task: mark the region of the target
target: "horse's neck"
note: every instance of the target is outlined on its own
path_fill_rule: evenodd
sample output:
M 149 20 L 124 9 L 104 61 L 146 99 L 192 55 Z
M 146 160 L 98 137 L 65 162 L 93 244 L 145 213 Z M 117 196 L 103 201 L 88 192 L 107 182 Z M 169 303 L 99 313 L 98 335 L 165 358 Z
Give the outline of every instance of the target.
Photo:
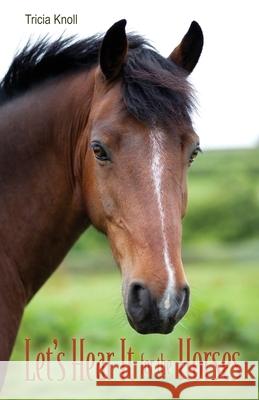
M 83 210 L 82 198 L 79 188 L 71 183 L 71 153 L 74 149 L 68 148 L 73 141 L 65 135 L 70 135 L 71 126 L 66 126 L 67 117 L 71 111 L 72 99 L 63 100 L 70 92 L 62 93 L 62 85 L 58 88 L 36 90 L 23 98 L 11 101 L 0 108 L 0 250 L 0 274 L 5 273 L 7 268 L 13 268 L 24 287 L 25 301 L 28 301 L 59 264 L 81 232 L 86 228 L 88 222 Z M 58 124 L 61 119 L 63 124 Z M 72 133 L 77 136 L 77 131 Z

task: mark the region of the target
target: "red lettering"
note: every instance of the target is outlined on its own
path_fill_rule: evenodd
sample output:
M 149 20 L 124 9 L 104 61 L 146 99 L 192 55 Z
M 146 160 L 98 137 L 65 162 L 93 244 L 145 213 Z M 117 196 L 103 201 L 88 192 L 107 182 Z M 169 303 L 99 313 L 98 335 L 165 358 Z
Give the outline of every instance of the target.
M 176 367 L 175 370 L 175 378 L 178 379 L 187 379 L 187 377 L 184 373 L 183 370 L 186 366 L 187 364 L 186 362 L 182 363 L 178 363 L 178 361 L 175 366 Z
M 220 355 L 220 352 L 213 352 L 212 355 L 213 353 L 212 357 L 212 361 L 217 361 Z
M 242 376 L 242 369 L 240 365 L 238 364 L 234 364 L 230 369 L 230 374 L 233 379 L 240 379 Z
M 228 369 L 228 365 L 224 364 L 221 364 L 218 366 L 219 370 L 218 379 L 223 379 L 221 380 L 226 379 L 227 381 L 228 377 L 228 376 L 224 374 L 226 373 Z
M 193 361 L 202 361 L 202 356 L 200 352 L 195 352 L 193 355 Z
M 229 352 L 225 352 L 223 355 L 222 359 L 223 363 L 225 361 L 231 361 L 232 358 L 230 353 Z
M 254 380 L 256 379 L 254 374 L 252 372 L 253 368 L 254 370 L 255 364 L 252 364 L 249 368 L 249 365 L 247 361 L 245 363 L 245 369 L 244 373 L 245 379 L 254 379 Z
M 104 371 L 108 364 L 108 362 L 104 362 L 104 363 L 97 362 L 96 369 L 96 375 L 97 379 L 109 379 L 109 377 L 106 373 L 105 375 L 105 371 Z
M 188 369 L 188 378 L 191 379 L 196 379 L 197 377 L 197 368 L 195 364 L 191 364 Z
M 232 355 L 232 361 L 237 361 L 237 358 L 240 357 L 240 352 L 234 352 Z

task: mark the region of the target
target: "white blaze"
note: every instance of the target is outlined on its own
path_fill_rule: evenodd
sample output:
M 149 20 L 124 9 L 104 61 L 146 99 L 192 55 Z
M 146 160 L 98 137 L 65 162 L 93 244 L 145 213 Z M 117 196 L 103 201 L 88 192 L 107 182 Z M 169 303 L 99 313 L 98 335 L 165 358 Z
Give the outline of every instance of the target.
M 164 294 L 160 305 L 166 309 L 170 309 L 170 294 L 174 288 L 174 284 L 175 280 L 174 276 L 173 265 L 170 258 L 167 237 L 166 233 L 165 218 L 165 211 L 163 205 L 162 182 L 163 172 L 164 168 L 162 160 L 162 148 L 161 144 L 163 139 L 162 132 L 158 130 L 151 131 L 152 160 L 152 178 L 154 186 L 158 207 L 160 219 L 163 244 L 163 256 L 164 262 L 167 272 L 168 278 L 168 282 L 167 287 Z

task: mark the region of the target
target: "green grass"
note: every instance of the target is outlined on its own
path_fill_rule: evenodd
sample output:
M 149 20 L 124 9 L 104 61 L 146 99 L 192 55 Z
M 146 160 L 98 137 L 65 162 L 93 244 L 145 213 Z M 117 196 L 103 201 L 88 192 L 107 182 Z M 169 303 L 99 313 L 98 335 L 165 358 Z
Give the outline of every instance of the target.
M 184 222 L 184 228 L 183 235 L 185 243 L 198 242 L 208 241 L 222 243 L 235 243 L 255 239 L 259 240 L 259 161 L 259 148 L 255 149 L 250 149 L 207 151 L 199 156 L 190 169 L 188 182 L 189 194 L 189 201 L 188 212 Z
M 147 358 L 157 358 L 162 351 L 167 359 L 178 359 L 178 338 L 191 336 L 194 350 L 201 350 L 240 351 L 242 359 L 254 359 L 259 356 L 257 351 L 259 343 L 258 296 L 259 269 L 257 263 L 249 263 L 245 265 L 233 264 L 190 265 L 186 270 L 192 290 L 192 297 L 191 306 L 188 314 L 171 335 L 139 335 L 129 327 L 121 301 L 120 284 L 120 277 L 118 272 L 83 275 L 69 273 L 65 268 L 61 268 L 35 297 L 27 308 L 14 351 L 13 360 L 24 360 L 24 340 L 27 336 L 31 338 L 32 354 L 46 350 L 56 336 L 60 342 L 60 349 L 66 351 L 68 359 L 70 355 L 70 344 L 72 337 L 86 337 L 88 351 L 119 351 L 119 338 L 126 337 L 128 342 L 136 352 L 136 359 L 143 351 Z
M 220 175 L 220 176 L 229 174 L 236 172 L 237 175 L 242 174 L 250 175 L 250 177 L 258 177 L 259 169 L 258 158 L 259 160 L 259 147 L 255 148 L 239 149 L 214 150 L 206 151 L 199 155 L 199 156 L 193 165 L 191 172 L 191 176 L 204 176 L 209 175 L 213 176 Z

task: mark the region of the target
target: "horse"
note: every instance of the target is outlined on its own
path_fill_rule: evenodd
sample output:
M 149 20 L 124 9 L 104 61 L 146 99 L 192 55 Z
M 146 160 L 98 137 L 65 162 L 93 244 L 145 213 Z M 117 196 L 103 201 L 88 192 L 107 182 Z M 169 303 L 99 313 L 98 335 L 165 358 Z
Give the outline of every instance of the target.
M 168 334 L 189 308 L 189 288 L 183 267 L 181 252 L 182 219 L 186 211 L 187 199 L 186 177 L 188 168 L 200 150 L 199 138 L 192 125 L 191 114 L 195 105 L 195 97 L 188 77 L 198 62 L 203 46 L 203 33 L 198 23 L 194 21 L 180 43 L 166 59 L 141 36 L 135 33 L 126 33 L 126 19 L 112 25 L 104 35 L 98 34 L 85 39 L 61 37 L 52 41 L 47 37 L 39 39 L 34 43 L 29 42 L 14 58 L 0 85 L 0 324 L 0 361 L 10 358 L 24 310 L 29 301 L 57 267 L 81 234 L 91 225 L 106 235 L 122 276 L 122 294 L 125 311 L 130 325 L 141 334 L 155 333 Z

